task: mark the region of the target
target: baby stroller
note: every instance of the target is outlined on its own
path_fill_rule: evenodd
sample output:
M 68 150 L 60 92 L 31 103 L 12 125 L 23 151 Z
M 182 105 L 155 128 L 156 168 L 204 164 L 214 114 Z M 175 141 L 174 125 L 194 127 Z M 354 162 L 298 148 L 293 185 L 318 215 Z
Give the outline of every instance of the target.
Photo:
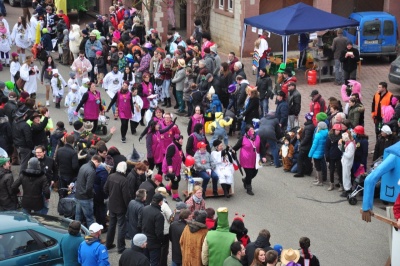
M 108 116 L 100 115 L 98 119 L 98 123 L 96 131 L 97 136 L 98 135 L 107 135 L 108 131 L 107 126 L 110 119 Z
M 364 182 L 368 175 L 382 163 L 383 159 L 383 157 L 382 156 L 377 159 L 377 160 L 373 162 L 372 167 L 366 172 L 360 175 L 356 176 L 353 187 L 352 188 L 352 192 L 348 197 L 348 201 L 350 205 L 356 205 L 358 201 L 356 197 L 360 192 L 364 190 Z M 379 189 L 380 185 L 380 180 L 376 185 L 375 190 Z M 379 192 L 375 191 L 374 195 L 379 195 Z
M 75 212 L 76 208 L 75 197 L 74 198 L 75 193 L 74 191 L 70 191 L 70 189 L 68 188 L 60 188 L 58 192 L 59 192 L 59 200 L 57 208 L 58 214 L 67 218 L 74 219 L 75 217 Z

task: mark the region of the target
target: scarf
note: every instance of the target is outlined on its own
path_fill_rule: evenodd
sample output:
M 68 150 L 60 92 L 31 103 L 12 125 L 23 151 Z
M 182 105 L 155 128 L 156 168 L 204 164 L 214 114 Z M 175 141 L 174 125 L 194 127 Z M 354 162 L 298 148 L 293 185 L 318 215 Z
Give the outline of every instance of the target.
M 193 201 L 197 204 L 200 204 L 202 200 L 202 198 L 198 198 L 194 193 L 192 196 Z
M 200 134 L 196 132 L 194 132 L 194 134 L 196 138 L 198 141 L 199 142 L 204 141 L 205 140 L 205 136 Z

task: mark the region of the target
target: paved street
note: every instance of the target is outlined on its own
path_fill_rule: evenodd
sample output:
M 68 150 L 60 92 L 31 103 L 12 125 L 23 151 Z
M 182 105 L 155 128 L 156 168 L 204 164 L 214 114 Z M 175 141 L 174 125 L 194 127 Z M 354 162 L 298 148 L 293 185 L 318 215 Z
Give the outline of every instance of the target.
M 386 226 L 375 219 L 369 224 L 362 222 L 360 212 L 360 202 L 355 206 L 351 206 L 347 201 L 340 197 L 338 191 L 327 192 L 327 186 L 317 187 L 312 185 L 313 177 L 308 177 L 297 179 L 283 172 L 282 168 L 264 167 L 255 179 L 253 186 L 255 196 L 248 196 L 242 188 L 240 172 L 235 174 L 235 195 L 228 200 L 224 198 L 206 199 L 206 206 L 216 208 L 223 206 L 228 207 L 231 220 L 236 213 L 245 215 L 244 221 L 252 241 L 255 240 L 260 230 L 266 228 L 271 232 L 271 245 L 278 243 L 285 248 L 298 248 L 298 241 L 301 236 L 308 236 L 311 240 L 311 251 L 318 256 L 322 265 L 350 265 L 354 266 L 369 265 L 384 265 L 389 255 L 388 235 Z M 369 115 L 370 107 L 378 82 L 383 81 L 388 81 L 389 64 L 387 60 L 377 59 L 370 59 L 363 62 L 361 74 L 358 78 L 362 84 L 362 90 L 363 102 L 366 106 L 366 131 L 370 137 L 370 151 L 373 150 L 374 138 L 373 126 Z M 303 72 L 297 72 L 298 88 L 302 95 L 302 120 L 309 107 L 309 94 L 314 89 L 318 89 L 325 99 L 334 96 L 340 98 L 340 87 L 333 85 L 333 82 L 326 82 L 312 86 L 307 85 Z M 133 142 L 140 153 L 145 153 L 145 142 L 138 143 L 137 136 L 127 135 L 127 144 L 121 144 L 119 130 L 106 146 L 117 146 L 123 155 L 131 152 Z M 6 3 L 7 12 L 7 20 L 11 29 L 22 12 L 22 8 L 12 8 Z M 60 120 L 67 121 L 67 115 L 64 109 L 58 110 L 52 106 L 49 111 L 54 123 Z M 255 85 L 255 77 L 251 73 L 251 64 L 250 59 L 245 59 L 246 72 L 251 83 Z M 53 192 L 51 200 L 51 207 L 50 214 L 57 215 L 56 206 L 59 197 Z M 118 265 L 119 256 L 115 248 L 110 253 L 111 265 Z M 9 68 L 5 67 L 0 74 L 0 80 L 5 81 L 10 79 Z M 182 132 L 186 132 L 187 118 L 179 117 L 178 124 Z M 59 64 L 58 68 L 64 78 L 68 79 L 69 68 Z M 40 102 L 44 103 L 44 86 L 39 85 L 37 97 Z M 377 199 L 374 210 L 378 213 L 386 213 L 381 209 L 383 205 Z M 389 90 L 396 94 L 400 94 L 400 88 L 389 83 Z M 237 142 L 236 137 L 231 137 L 229 143 L 233 145 Z M 113 120 L 109 123 L 119 128 L 119 122 Z M 66 123 L 67 130 L 72 132 L 73 128 Z M 186 183 L 182 180 L 180 186 L 182 190 Z M 174 209 L 175 203 L 171 201 L 170 206 Z M 221 54 L 222 59 L 226 59 L 226 54 Z M 139 126 L 139 132 L 144 128 Z M 106 95 L 102 89 L 102 95 Z

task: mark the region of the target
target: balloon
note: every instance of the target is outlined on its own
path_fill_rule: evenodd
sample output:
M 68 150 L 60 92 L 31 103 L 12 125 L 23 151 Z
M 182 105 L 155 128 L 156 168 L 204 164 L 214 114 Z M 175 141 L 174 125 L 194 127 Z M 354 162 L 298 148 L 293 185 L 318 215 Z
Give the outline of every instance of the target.
M 194 165 L 195 161 L 195 160 L 191 155 L 187 155 L 185 161 L 185 165 L 186 167 L 190 167 Z

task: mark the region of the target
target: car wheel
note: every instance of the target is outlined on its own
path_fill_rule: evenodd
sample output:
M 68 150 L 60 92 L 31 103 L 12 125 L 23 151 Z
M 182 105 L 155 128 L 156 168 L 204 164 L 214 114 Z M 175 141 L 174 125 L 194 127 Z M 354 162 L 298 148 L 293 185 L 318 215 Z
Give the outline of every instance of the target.
M 16 0 L 9 0 L 9 5 L 13 7 L 15 7 L 17 3 L 16 4 Z
M 396 58 L 396 56 L 394 55 L 390 56 L 389 57 L 389 62 L 393 62 Z M 10 0 L 10 1 L 11 1 L 12 0 Z

